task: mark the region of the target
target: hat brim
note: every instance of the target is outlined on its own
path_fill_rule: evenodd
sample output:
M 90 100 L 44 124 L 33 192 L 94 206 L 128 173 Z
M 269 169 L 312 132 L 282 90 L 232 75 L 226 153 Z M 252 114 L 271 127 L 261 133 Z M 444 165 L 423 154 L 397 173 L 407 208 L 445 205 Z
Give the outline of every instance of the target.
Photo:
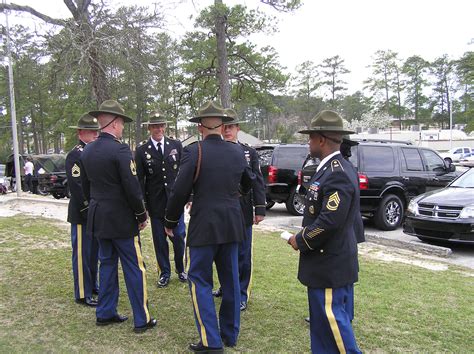
M 73 126 L 69 126 L 67 127 L 72 129 L 89 130 L 100 130 L 100 127 L 83 127 Z
M 223 123 L 225 124 L 226 123 L 233 121 L 233 118 L 228 116 L 220 115 L 216 115 L 208 114 L 210 115 L 197 116 L 189 119 L 189 122 L 198 123 L 200 123 L 201 119 L 210 118 L 221 118 Z
M 160 122 L 144 122 L 140 125 L 145 126 L 156 124 L 164 124 L 173 123 L 173 121 L 162 121 Z
M 327 132 L 331 132 L 340 134 L 344 135 L 351 134 L 356 134 L 354 133 L 356 132 L 342 129 L 333 129 L 329 128 L 325 129 L 317 129 L 311 128 L 313 129 L 302 130 L 297 133 L 304 134 L 309 134 L 314 132 L 317 133 L 321 132 L 322 133 Z
M 97 117 L 101 114 L 108 114 L 120 117 L 124 120 L 125 123 L 133 122 L 134 120 L 131 118 L 125 115 L 117 113 L 118 112 L 103 110 L 98 110 L 96 111 L 92 111 L 88 112 L 88 114 L 94 117 L 99 118 Z
M 345 143 L 351 146 L 354 146 L 359 145 L 359 142 L 352 140 L 343 138 L 343 143 Z
M 225 125 L 241 124 L 247 123 L 244 121 L 228 121 L 230 122 L 226 122 Z

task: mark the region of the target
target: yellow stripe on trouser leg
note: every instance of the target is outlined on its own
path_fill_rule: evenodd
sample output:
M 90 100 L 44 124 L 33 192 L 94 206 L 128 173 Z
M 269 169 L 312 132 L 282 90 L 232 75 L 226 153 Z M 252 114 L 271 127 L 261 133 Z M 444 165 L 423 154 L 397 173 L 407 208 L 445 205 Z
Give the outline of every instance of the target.
M 185 255 L 186 253 L 185 262 L 186 262 L 185 265 L 186 273 L 190 272 L 189 271 L 190 263 L 190 258 L 189 249 L 185 244 Z
M 200 326 L 200 328 L 202 343 L 204 346 L 208 347 L 208 344 L 206 331 L 201 319 L 200 313 L 198 305 L 195 287 L 195 284 L 191 281 L 189 281 L 191 285 L 191 294 L 194 308 L 198 322 Z M 188 269 L 189 271 L 190 257 L 190 251 L 188 254 L 188 261 L 189 261 L 188 265 Z
M 82 241 L 83 237 L 82 230 L 82 226 L 81 224 L 77 224 L 76 234 L 76 240 L 77 262 L 78 282 L 79 292 L 79 296 L 81 300 L 85 297 L 84 290 L 84 278 L 83 269 L 82 248 Z
M 147 291 L 146 274 L 146 270 L 144 265 L 143 258 L 141 253 L 141 249 L 139 243 L 139 237 L 135 235 L 134 241 L 135 247 L 138 263 L 139 269 L 140 269 L 142 273 L 143 293 L 143 306 L 146 316 L 147 324 L 150 320 L 150 317 L 147 305 Z
M 346 352 L 340 331 L 332 309 L 333 289 L 327 288 L 325 291 L 325 309 L 326 315 L 329 321 L 331 329 L 333 333 L 338 349 L 340 353 L 346 353 Z

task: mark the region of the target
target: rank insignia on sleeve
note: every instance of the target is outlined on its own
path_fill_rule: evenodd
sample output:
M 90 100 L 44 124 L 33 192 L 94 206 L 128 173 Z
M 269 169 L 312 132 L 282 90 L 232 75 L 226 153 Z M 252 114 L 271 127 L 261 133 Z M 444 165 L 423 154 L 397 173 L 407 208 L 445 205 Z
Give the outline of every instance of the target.
M 340 203 L 340 199 L 337 191 L 332 194 L 331 194 L 329 198 L 326 206 L 328 210 L 332 211 L 336 211 L 337 210 Z
M 309 208 L 309 213 L 313 215 L 315 212 L 314 206 L 312 204 Z
M 132 175 L 137 175 L 136 166 L 135 162 L 132 160 L 131 159 L 130 166 L 130 167 Z
M 80 167 L 75 163 L 72 168 L 71 171 L 72 177 L 80 177 Z

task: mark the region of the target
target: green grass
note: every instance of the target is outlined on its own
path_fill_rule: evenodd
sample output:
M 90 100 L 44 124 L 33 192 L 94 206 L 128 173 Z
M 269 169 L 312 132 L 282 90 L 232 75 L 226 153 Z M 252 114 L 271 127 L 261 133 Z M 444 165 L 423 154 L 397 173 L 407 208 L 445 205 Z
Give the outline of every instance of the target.
M 175 275 L 167 289 L 156 288 L 157 272 L 149 228 L 142 236 L 142 244 L 147 266 L 148 293 L 151 313 L 158 321 L 158 327 L 141 335 L 134 334 L 132 319 L 120 325 L 95 327 L 95 310 L 74 304 L 70 252 L 69 227 L 41 218 L 21 217 L 0 218 L 0 352 L 90 352 L 182 352 L 199 337 L 194 324 L 191 302 L 187 286 L 178 282 Z M 364 352 L 437 352 L 446 351 L 460 353 L 473 352 L 472 336 L 474 325 L 474 278 L 472 273 L 460 268 L 451 268 L 447 271 L 432 271 L 398 263 L 388 263 L 361 258 L 360 282 L 356 286 L 356 315 L 354 326 L 358 344 Z M 274 233 L 257 233 L 255 237 L 253 289 L 248 310 L 242 314 L 241 333 L 236 351 L 281 352 L 309 352 L 309 332 L 303 318 L 308 314 L 306 290 L 296 279 L 298 255 Z M 121 273 L 121 292 L 119 312 L 131 316 L 131 311 Z

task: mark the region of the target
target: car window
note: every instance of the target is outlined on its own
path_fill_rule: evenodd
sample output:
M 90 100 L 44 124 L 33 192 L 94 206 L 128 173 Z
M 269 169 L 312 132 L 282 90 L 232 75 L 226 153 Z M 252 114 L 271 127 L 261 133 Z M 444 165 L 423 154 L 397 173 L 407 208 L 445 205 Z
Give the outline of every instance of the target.
M 417 149 L 414 149 L 402 148 L 402 152 L 404 157 L 406 170 L 411 171 L 423 171 L 423 165 L 421 157 Z
M 462 149 L 459 148 L 457 149 L 452 153 L 454 154 L 458 154 L 462 152 Z
M 442 158 L 438 156 L 434 151 L 428 150 L 423 149 L 421 150 L 426 162 L 425 168 L 429 171 L 436 171 L 443 170 L 444 168 L 444 163 Z
M 454 187 L 469 188 L 474 188 L 474 168 L 471 168 L 471 169 L 467 171 L 451 183 L 450 186 Z
M 470 149 L 468 148 L 464 148 L 464 153 L 470 153 Z
M 358 157 L 357 159 L 358 153 L 358 146 L 356 145 L 351 147 L 351 156 L 349 157 L 349 161 L 353 164 L 356 169 L 358 169 Z
M 308 147 L 303 146 L 299 147 L 281 146 L 275 150 L 275 163 L 279 168 L 286 169 L 300 170 L 309 152 Z
M 267 166 L 271 164 L 271 160 L 273 152 L 273 148 L 260 148 L 262 149 L 257 149 L 257 153 L 259 157 L 260 166 Z
M 393 151 L 392 147 L 380 146 L 358 146 L 361 150 L 361 158 L 363 161 L 363 166 L 365 171 L 385 171 L 389 172 L 394 170 L 395 162 Z

